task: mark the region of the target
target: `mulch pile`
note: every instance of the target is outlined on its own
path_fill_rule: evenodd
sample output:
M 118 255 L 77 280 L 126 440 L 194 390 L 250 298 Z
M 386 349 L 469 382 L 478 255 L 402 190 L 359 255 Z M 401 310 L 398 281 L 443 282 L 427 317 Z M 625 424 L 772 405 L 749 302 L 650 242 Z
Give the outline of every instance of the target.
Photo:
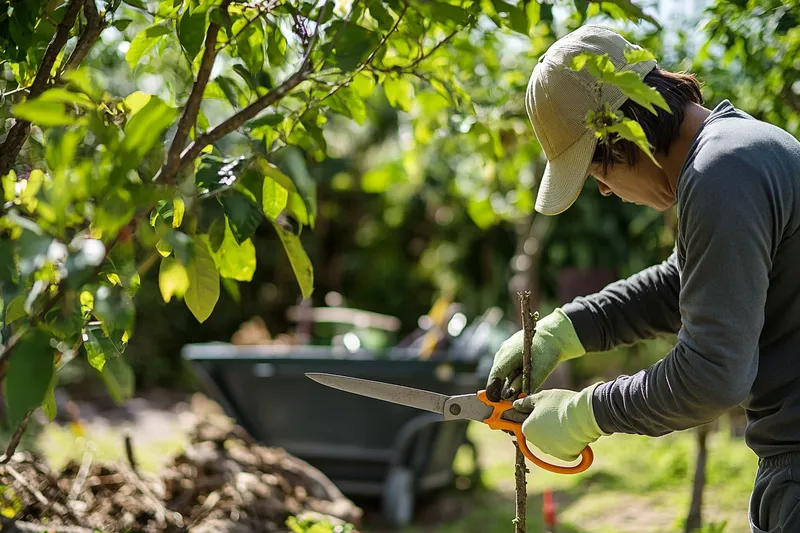
M 98 464 L 86 455 L 81 463 L 69 463 L 59 472 L 52 472 L 42 460 L 28 453 L 16 453 L 6 464 L 0 464 L 1 513 L 15 517 L 0 516 L 2 532 L 27 531 L 69 533 L 169 532 L 204 533 L 268 533 L 289 531 L 287 519 L 328 521 L 335 531 L 346 531 L 347 524 L 358 525 L 363 512 L 341 493 L 328 478 L 310 465 L 280 449 L 260 446 L 238 426 L 205 420 L 197 423 L 190 435 L 190 444 L 183 453 L 174 457 L 157 477 L 137 473 L 132 462 Z

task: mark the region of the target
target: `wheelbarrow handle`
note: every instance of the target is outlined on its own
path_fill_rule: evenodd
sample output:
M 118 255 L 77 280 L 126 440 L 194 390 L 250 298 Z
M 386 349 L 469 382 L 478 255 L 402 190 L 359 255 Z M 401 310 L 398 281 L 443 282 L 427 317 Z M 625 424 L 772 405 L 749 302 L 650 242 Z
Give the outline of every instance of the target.
M 503 419 L 502 415 L 507 411 L 513 408 L 513 401 L 504 400 L 495 403 L 487 398 L 486 391 L 482 390 L 477 393 L 478 399 L 485 404 L 493 408 L 492 414 L 482 421 L 494 430 L 504 430 L 512 432 L 515 436 L 518 445 L 524 456 L 534 464 L 543 469 L 554 473 L 565 474 L 576 474 L 587 470 L 593 461 L 594 455 L 592 449 L 587 445 L 580 454 L 581 460 L 576 466 L 564 466 L 554 465 L 540 459 L 534 455 L 527 445 L 527 441 L 522 431 L 522 424 L 509 420 Z M 518 398 L 522 398 L 526 395 L 522 393 Z

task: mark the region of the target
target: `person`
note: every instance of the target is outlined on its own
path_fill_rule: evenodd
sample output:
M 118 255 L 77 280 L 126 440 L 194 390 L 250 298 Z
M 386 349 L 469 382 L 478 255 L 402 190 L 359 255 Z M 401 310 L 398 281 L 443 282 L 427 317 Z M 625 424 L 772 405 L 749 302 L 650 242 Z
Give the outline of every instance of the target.
M 677 235 L 674 251 L 664 262 L 564 304 L 538 322 L 532 342 L 532 384 L 535 391 L 560 362 L 665 334 L 677 334 L 677 342 L 668 354 L 645 370 L 592 384 L 580 391 L 544 390 L 514 402 L 517 413 L 527 413 L 522 428 L 528 441 L 546 454 L 573 462 L 586 446 L 609 434 L 626 433 L 656 437 L 708 423 L 738 405 L 745 408 L 747 419 L 745 442 L 759 458 L 748 518 L 753 532 L 800 532 L 800 350 L 800 142 L 784 130 L 746 114 L 726 99 L 711 109 L 704 107 L 700 84 L 694 75 L 662 70 L 655 59 L 627 64 L 625 49 L 641 49 L 611 29 L 588 24 L 556 41 L 536 63 L 526 91 L 526 110 L 548 162 L 534 203 L 537 212 L 553 216 L 569 209 L 591 175 L 602 194 L 664 211 L 677 204 Z M 617 71 L 632 71 L 662 95 L 669 108 L 653 114 L 607 84 L 598 94 L 593 76 L 567 67 L 574 56 L 584 53 L 607 54 Z M 494 356 L 486 393 L 493 400 L 519 398 L 524 333 L 520 330 L 505 341 Z M 639 123 L 652 147 L 657 165 L 634 144 L 621 138 L 611 143 L 599 142 L 586 123 L 587 113 L 606 104 Z

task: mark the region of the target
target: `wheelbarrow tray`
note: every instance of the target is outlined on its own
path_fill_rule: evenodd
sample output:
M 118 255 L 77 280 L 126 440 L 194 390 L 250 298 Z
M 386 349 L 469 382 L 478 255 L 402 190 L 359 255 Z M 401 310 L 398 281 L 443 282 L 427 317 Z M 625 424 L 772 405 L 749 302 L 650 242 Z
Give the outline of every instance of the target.
M 259 441 L 269 446 L 281 447 L 317 468 L 328 477 L 348 496 L 386 496 L 387 484 L 398 482 L 392 479 L 398 468 L 413 478 L 413 495 L 442 488 L 451 483 L 454 477 L 453 462 L 459 447 L 466 442 L 467 421 L 441 422 L 437 415 L 416 409 L 360 396 L 324 386 L 306 377 L 305 372 L 323 372 L 388 382 L 450 395 L 474 392 L 481 387 L 475 363 L 422 360 L 383 360 L 368 351 L 341 358 L 329 347 L 242 346 L 219 343 L 186 345 L 182 353 L 226 412 Z

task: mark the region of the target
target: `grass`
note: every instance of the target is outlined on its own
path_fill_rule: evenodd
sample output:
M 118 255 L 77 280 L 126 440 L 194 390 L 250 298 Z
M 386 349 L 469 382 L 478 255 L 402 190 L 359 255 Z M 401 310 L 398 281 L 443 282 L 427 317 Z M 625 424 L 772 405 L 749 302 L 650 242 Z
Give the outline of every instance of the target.
M 562 533 L 672 533 L 680 531 L 689 503 L 694 470 L 695 438 L 693 432 L 679 432 L 658 438 L 619 434 L 603 438 L 592 446 L 596 459 L 588 471 L 575 475 L 553 474 L 532 466 L 528 478 L 529 507 L 528 514 L 528 532 L 541 532 L 541 493 L 548 489 L 553 492 L 557 507 L 558 531 Z M 507 533 L 513 530 L 510 521 L 514 514 L 514 448 L 507 434 L 490 430 L 481 424 L 475 424 L 469 428 L 469 435 L 478 449 L 482 487 L 464 496 L 470 500 L 465 514 L 446 524 L 432 527 L 419 525 L 409 528 L 408 533 Z M 730 438 L 718 431 L 710 436 L 703 513 L 705 521 L 718 524 L 727 520 L 726 533 L 749 531 L 747 520 L 748 501 L 758 460 L 740 439 Z M 465 471 L 470 461 L 468 453 L 460 453 L 456 460 L 456 470 Z M 543 459 L 558 461 L 533 451 Z
M 552 490 L 557 508 L 557 533 L 678 533 L 689 504 L 695 457 L 694 432 L 679 432 L 664 437 L 654 438 L 620 434 L 602 438 L 592 446 L 595 453 L 595 462 L 586 472 L 575 475 L 556 475 L 531 465 L 528 477 L 528 533 L 542 533 L 542 492 Z M 514 447 L 508 435 L 477 423 L 469 427 L 468 436 L 476 445 L 480 470 L 479 482 L 467 490 L 451 489 L 419 503 L 416 521 L 402 533 L 511 533 L 514 513 Z M 123 431 L 131 431 L 137 461 L 143 471 L 155 473 L 174 454 L 182 450 L 185 441 L 180 425 L 165 418 L 146 427 L 93 424 L 80 428 L 52 424 L 34 430 L 35 439 L 27 438 L 25 447 L 42 452 L 54 467 L 59 468 L 71 459 L 79 461 L 87 450 L 91 450 L 96 460 L 114 460 L 124 458 Z M 757 464 L 756 458 L 740 438 L 729 438 L 724 428 L 710 436 L 703 514 L 705 522 L 718 523 L 728 521 L 723 533 L 748 532 L 747 515 L 748 501 Z M 471 454 L 466 448 L 459 452 L 454 467 L 465 479 L 473 470 Z M 361 533 L 381 533 L 381 529 L 368 516 Z M 541 458 L 556 461 L 535 451 Z

